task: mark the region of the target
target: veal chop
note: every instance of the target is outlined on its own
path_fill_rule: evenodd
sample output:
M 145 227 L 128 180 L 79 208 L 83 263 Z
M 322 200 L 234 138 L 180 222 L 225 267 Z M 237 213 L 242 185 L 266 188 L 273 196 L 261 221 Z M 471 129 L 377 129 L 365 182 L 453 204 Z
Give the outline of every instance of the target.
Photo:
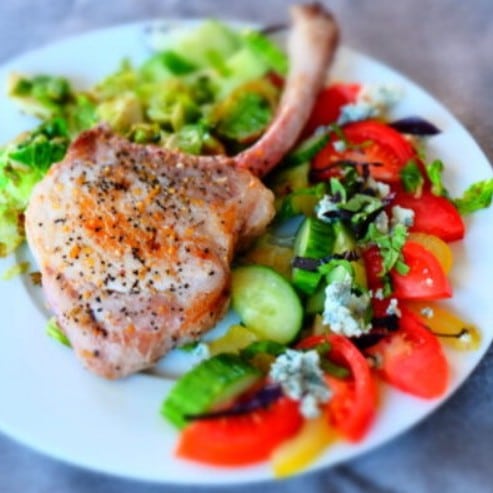
M 53 166 L 45 178 L 36 186 L 26 213 L 27 238 L 40 266 L 45 294 L 61 328 L 69 339 L 77 355 L 88 369 L 106 378 L 118 378 L 149 367 L 174 346 L 196 339 L 223 316 L 229 301 L 230 263 L 238 246 L 261 233 L 274 215 L 273 195 L 257 178 L 273 167 L 297 139 L 310 112 L 315 96 L 322 84 L 337 41 L 337 29 L 331 16 L 318 6 L 310 5 L 293 8 L 294 23 L 289 46 L 291 69 L 277 114 L 268 131 L 254 146 L 236 157 L 195 157 L 156 147 L 132 144 L 103 126 L 85 132 L 74 141 L 63 161 Z

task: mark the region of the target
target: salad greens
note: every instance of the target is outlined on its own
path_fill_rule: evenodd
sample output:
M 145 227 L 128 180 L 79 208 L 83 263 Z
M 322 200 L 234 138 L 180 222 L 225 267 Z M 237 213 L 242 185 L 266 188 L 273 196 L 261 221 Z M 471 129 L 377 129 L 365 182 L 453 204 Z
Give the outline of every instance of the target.
M 76 90 L 66 78 L 56 75 L 12 75 L 9 82 L 9 94 L 25 112 L 38 118 L 41 122 L 37 128 L 20 136 L 0 149 L 0 256 L 7 256 L 22 243 L 24 238 L 23 215 L 33 187 L 44 175 L 52 164 L 63 158 L 70 143 L 79 133 L 101 122 L 107 123 L 117 132 L 138 143 L 151 143 L 193 154 L 236 153 L 257 139 L 264 131 L 272 119 L 280 94 L 279 84 L 269 78 L 273 72 L 278 79 L 287 72 L 287 56 L 268 38 L 255 31 L 238 32 L 217 21 L 209 20 L 156 53 L 139 65 L 123 59 L 119 68 L 93 87 L 82 91 Z

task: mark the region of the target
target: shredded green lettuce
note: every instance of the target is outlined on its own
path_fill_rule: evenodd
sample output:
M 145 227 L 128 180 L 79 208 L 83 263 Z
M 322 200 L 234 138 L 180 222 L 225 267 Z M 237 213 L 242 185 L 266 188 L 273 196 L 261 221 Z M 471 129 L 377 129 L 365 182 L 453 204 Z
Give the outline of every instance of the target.
M 0 153 L 0 256 L 10 255 L 24 240 L 23 212 L 27 206 L 32 189 L 42 178 L 51 165 L 63 158 L 70 142 L 66 122 L 62 119 L 57 117 L 47 121 L 18 141 L 8 145 Z
M 194 154 L 234 154 L 261 135 L 272 119 L 280 91 L 266 76 L 272 70 L 282 73 L 286 67 L 286 56 L 269 40 L 260 34 L 252 32 L 243 34 L 217 21 L 212 20 L 205 22 L 170 46 L 155 54 L 139 66 L 135 66 L 128 60 L 123 60 L 118 68 L 89 90 L 81 91 L 75 90 L 66 78 L 53 75 L 12 75 L 10 82 L 9 94 L 26 112 L 39 118 L 42 124 L 0 150 L 0 256 L 9 255 L 24 239 L 23 213 L 28 203 L 32 188 L 45 174 L 52 164 L 63 159 L 71 140 L 81 132 L 101 122 L 105 122 L 117 132 L 139 143 L 152 143 Z
M 0 275 L 0 279 L 3 280 L 9 280 L 19 275 L 27 272 L 29 268 L 30 264 L 26 261 L 24 261 L 15 264 L 10 267 Z
M 52 118 L 63 114 L 65 105 L 69 103 L 73 97 L 73 90 L 67 78 L 48 75 L 38 75 L 31 78 L 18 75 L 13 75 L 9 83 L 9 95 L 21 103 L 26 111 L 41 118 Z

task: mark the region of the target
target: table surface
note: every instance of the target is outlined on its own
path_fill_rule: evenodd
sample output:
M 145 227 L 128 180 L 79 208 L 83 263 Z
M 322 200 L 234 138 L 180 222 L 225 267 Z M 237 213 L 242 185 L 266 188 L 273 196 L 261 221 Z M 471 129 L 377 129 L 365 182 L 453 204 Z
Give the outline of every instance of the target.
M 493 162 L 493 53 L 493 2 L 486 0 L 463 2 L 452 0 L 400 0 L 331 0 L 328 4 L 342 24 L 344 42 L 393 66 L 424 87 L 446 105 L 462 122 L 477 140 L 489 158 Z M 470 379 L 450 400 L 429 418 L 404 435 L 370 453 L 337 467 L 302 477 L 265 485 L 264 493 L 293 491 L 353 493 L 492 492 L 493 418 L 491 404 L 493 397 L 493 351 L 490 350 Z M 171 16 L 175 17 L 210 16 L 248 20 L 267 24 L 285 20 L 286 7 L 291 1 L 275 0 L 117 0 L 51 0 L 47 2 L 32 0 L 0 1 L 0 63 L 27 50 L 60 38 L 96 28 L 142 19 Z M 128 481 L 79 469 L 41 455 L 0 434 L 0 491 L 8 493 L 79 492 L 157 493 L 163 486 Z M 185 493 L 195 488 L 165 486 L 168 492 Z M 240 493 L 250 491 L 247 487 L 229 488 Z

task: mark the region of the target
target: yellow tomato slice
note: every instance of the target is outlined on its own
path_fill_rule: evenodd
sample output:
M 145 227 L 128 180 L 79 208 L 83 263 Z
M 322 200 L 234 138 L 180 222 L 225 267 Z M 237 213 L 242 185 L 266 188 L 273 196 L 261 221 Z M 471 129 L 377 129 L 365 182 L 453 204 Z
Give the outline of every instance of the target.
M 439 262 L 445 274 L 448 274 L 453 264 L 453 254 L 448 244 L 436 236 L 423 233 L 410 233 L 407 239 L 420 244 L 434 255 Z
M 258 339 L 258 338 L 252 331 L 241 325 L 232 325 L 225 334 L 221 337 L 208 343 L 208 345 L 211 356 L 222 353 L 236 353 Z
M 310 419 L 306 420 L 297 435 L 285 442 L 275 449 L 271 457 L 273 470 L 276 477 L 285 477 L 297 473 L 305 468 L 316 459 L 327 447 L 338 439 L 338 433 L 329 426 L 326 416 L 322 415 L 314 419 Z
M 251 249 L 245 254 L 244 259 L 249 263 L 267 266 L 272 268 L 287 279 L 291 280 L 291 264 L 293 257 L 293 249 L 286 247 L 277 245 L 272 243 L 267 236 L 263 236 L 256 242 L 252 249 Z
M 474 350 L 479 348 L 481 341 L 481 335 L 479 330 L 473 325 L 464 321 L 452 312 L 436 303 L 428 302 L 415 301 L 407 302 L 406 306 L 413 311 L 432 332 L 439 337 L 440 341 L 449 346 L 461 350 Z

